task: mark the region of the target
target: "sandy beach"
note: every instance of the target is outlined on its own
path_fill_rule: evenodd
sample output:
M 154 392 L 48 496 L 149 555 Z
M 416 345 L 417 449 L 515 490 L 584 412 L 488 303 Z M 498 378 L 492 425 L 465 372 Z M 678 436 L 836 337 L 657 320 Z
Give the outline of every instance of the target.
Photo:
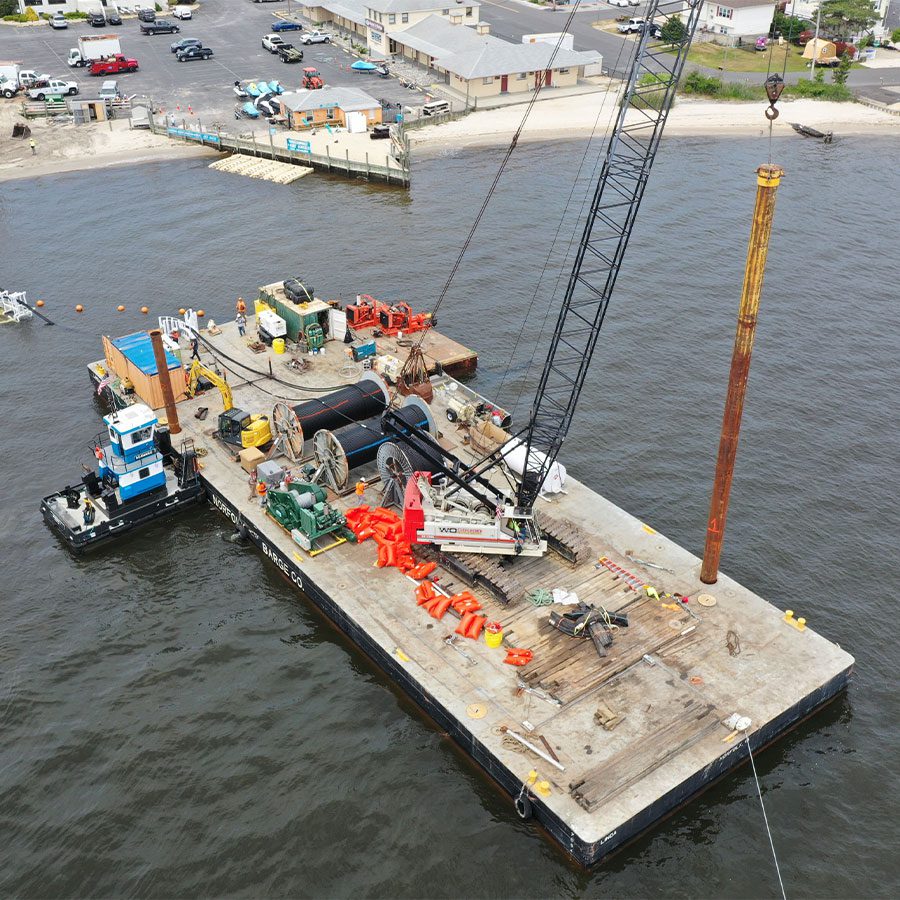
M 900 116 L 855 103 L 841 103 L 802 99 L 779 103 L 780 116 L 774 124 L 774 135 L 793 133 L 789 123 L 794 122 L 840 135 L 863 134 L 900 134 Z M 531 141 L 587 137 L 596 125 L 598 134 L 604 133 L 617 107 L 617 93 L 598 93 L 539 102 L 532 109 L 522 139 Z M 720 102 L 679 97 L 666 125 L 666 134 L 670 136 L 745 136 L 768 132 L 763 103 Z M 520 123 L 526 108 L 524 104 L 473 113 L 463 119 L 437 126 L 429 126 L 409 132 L 412 144 L 423 149 L 502 144 L 508 142 Z
M 217 156 L 216 151 L 194 145 L 181 145 L 164 136 L 153 134 L 146 130 L 131 130 L 127 120 L 76 126 L 71 124 L 50 125 L 46 119 L 28 120 L 36 146 L 36 153 L 32 156 L 28 139 L 11 139 L 14 122 L 26 122 L 19 114 L 19 104 L 3 103 L 0 107 L 0 181 L 40 176 L 80 170 L 198 156 Z

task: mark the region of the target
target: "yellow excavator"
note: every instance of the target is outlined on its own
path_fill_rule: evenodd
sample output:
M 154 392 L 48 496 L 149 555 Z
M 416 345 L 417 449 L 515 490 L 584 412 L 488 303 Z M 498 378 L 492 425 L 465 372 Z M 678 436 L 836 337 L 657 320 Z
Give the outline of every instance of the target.
M 223 411 L 218 418 L 218 437 L 226 443 L 246 448 L 251 447 L 265 447 L 273 441 L 268 416 L 260 414 L 253 414 L 234 408 L 232 391 L 225 378 L 202 364 L 198 360 L 194 360 L 189 371 L 187 393 L 191 398 L 196 395 L 201 379 L 210 383 L 221 391 L 223 402 Z

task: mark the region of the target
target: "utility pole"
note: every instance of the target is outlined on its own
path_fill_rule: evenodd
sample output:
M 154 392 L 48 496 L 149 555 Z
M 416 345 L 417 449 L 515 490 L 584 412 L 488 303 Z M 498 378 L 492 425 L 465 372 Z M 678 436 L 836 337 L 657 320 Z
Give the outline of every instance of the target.
M 819 52 L 818 43 L 820 27 L 821 9 L 821 1 L 817 10 L 817 14 L 814 39 L 813 41 L 814 45 L 814 50 L 811 69 L 811 80 L 814 80 L 816 64 L 816 59 Z
M 712 584 L 717 581 L 719 565 L 748 377 L 775 205 L 776 192 L 784 172 L 778 165 L 766 164 L 757 169 L 757 193 L 749 244 L 734 347 L 708 522 L 704 555 L 700 577 L 703 583 Z

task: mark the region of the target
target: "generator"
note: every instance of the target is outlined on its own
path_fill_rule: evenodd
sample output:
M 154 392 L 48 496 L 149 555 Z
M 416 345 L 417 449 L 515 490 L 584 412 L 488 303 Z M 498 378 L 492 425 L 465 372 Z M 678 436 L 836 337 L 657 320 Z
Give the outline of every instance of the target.
M 285 338 L 287 333 L 287 328 L 285 320 L 275 312 L 270 310 L 264 310 L 259 312 L 257 317 L 259 338 L 264 343 L 270 346 L 275 338 Z
M 375 338 L 366 340 L 355 340 L 350 345 L 351 358 L 356 362 L 375 357 L 377 352 Z

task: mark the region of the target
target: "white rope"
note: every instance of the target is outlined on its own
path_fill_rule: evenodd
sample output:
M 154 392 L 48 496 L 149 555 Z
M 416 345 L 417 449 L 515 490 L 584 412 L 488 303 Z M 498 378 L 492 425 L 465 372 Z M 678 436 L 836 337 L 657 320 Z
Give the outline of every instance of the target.
M 767 833 L 783 900 L 786 900 L 786 895 L 772 836 L 763 800 L 759 781 L 755 765 L 749 740 L 749 735 L 745 734 L 745 738 L 748 749 L 748 754 L 751 764 Z

